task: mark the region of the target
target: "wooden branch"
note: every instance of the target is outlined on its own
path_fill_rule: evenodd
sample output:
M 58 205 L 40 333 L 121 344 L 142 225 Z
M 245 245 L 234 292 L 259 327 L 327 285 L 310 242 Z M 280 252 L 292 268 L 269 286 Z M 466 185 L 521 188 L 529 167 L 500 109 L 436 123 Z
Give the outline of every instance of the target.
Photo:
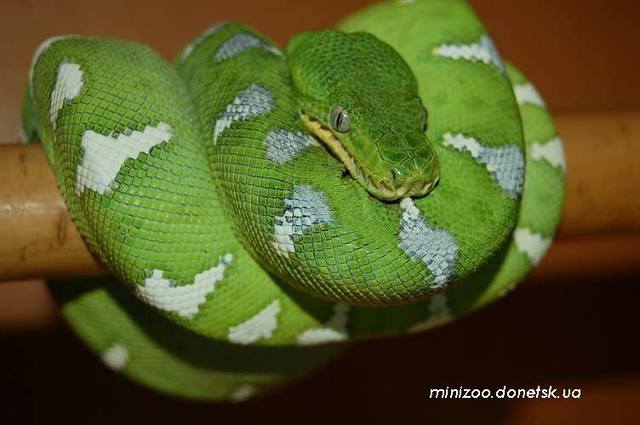
M 0 232 L 3 236 L 0 246 L 0 279 L 16 279 L 32 277 L 57 277 L 98 273 L 100 269 L 71 220 L 57 187 L 54 176 L 41 145 L 10 145 L 0 146 Z
M 564 140 L 568 166 L 567 190 L 566 201 L 560 228 L 560 236 L 590 236 L 619 233 L 640 233 L 640 196 L 637 185 L 640 181 L 640 110 L 631 112 L 601 113 L 577 113 L 559 116 L 556 121 L 559 133 Z
M 559 131 L 565 142 L 568 164 L 567 198 L 560 233 L 561 238 L 587 237 L 591 238 L 640 232 L 640 200 L 635 187 L 640 180 L 640 167 L 635 163 L 640 157 L 640 111 L 634 112 L 596 114 L 584 113 L 559 116 L 557 120 Z M 4 237 L 0 249 L 0 279 L 13 279 L 33 277 L 59 277 L 100 273 L 100 267 L 90 254 L 75 227 L 57 190 L 54 178 L 41 147 L 37 145 L 0 146 L 0 233 Z M 578 267 L 576 255 L 564 255 L 564 259 L 557 267 L 567 270 Z M 622 254 L 621 260 L 616 263 L 619 268 L 635 260 L 631 253 Z

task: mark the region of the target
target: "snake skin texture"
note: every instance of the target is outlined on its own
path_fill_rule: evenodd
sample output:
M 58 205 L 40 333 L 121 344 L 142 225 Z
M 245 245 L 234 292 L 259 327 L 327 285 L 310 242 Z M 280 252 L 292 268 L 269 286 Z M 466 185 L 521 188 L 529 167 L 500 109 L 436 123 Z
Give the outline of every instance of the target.
M 24 133 L 33 140 L 41 140 L 70 213 L 92 252 L 104 263 L 114 277 L 49 283 L 70 325 L 107 366 L 164 393 L 199 399 L 242 401 L 316 367 L 340 352 L 349 340 L 427 330 L 475 310 L 507 293 L 539 262 L 550 245 L 561 215 L 566 167 L 562 145 L 540 95 L 519 71 L 504 61 L 467 2 L 448 0 L 379 3 L 346 19 L 338 29 L 296 35 L 283 50 L 247 26 L 232 22 L 217 23 L 186 46 L 171 66 L 149 48 L 134 43 L 76 36 L 50 38 L 36 51 L 25 96 Z M 381 201 L 366 185 L 412 184 L 438 181 L 427 195 Z M 350 129 L 345 133 L 331 130 L 330 113 L 336 104 L 349 111 Z M 330 140 L 338 140 L 346 156 L 331 150 Z

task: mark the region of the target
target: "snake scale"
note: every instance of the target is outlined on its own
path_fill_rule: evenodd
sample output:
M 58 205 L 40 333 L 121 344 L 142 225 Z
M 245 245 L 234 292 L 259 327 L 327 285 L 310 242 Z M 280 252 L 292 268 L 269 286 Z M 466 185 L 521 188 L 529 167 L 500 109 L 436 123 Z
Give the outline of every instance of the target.
M 55 37 L 44 42 L 35 53 L 22 112 L 26 140 L 41 140 L 70 213 L 93 254 L 117 277 L 72 279 L 49 285 L 73 329 L 110 367 L 155 390 L 184 397 L 214 400 L 244 400 L 330 359 L 349 340 L 419 331 L 440 325 L 480 307 L 509 291 L 545 255 L 559 221 L 564 193 L 565 164 L 561 142 L 539 94 L 520 72 L 502 60 L 485 30 L 466 1 L 424 0 L 381 3 L 352 15 L 336 29 L 298 34 L 284 50 L 248 27 L 232 22 L 217 23 L 198 37 L 169 65 L 148 47 L 129 42 L 76 36 Z

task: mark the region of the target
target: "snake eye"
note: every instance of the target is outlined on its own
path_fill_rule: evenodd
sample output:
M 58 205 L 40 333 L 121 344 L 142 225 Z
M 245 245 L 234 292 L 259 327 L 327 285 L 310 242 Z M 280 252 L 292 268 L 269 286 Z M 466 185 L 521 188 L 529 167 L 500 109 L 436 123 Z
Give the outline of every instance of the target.
M 421 109 L 422 119 L 422 131 L 425 132 L 426 132 L 428 125 L 428 112 L 425 106 L 423 104 L 422 107 L 422 111 Z
M 335 131 L 345 133 L 349 131 L 351 122 L 347 110 L 343 107 L 338 105 L 333 107 L 331 111 L 330 118 L 331 125 Z

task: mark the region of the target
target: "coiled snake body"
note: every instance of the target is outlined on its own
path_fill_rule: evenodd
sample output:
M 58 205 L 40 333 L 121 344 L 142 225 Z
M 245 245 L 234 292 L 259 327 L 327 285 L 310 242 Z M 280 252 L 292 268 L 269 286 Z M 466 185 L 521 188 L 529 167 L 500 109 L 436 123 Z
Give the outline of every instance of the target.
M 501 59 L 481 24 L 464 1 L 427 0 L 378 4 L 351 17 L 337 29 L 295 36 L 284 51 L 247 27 L 231 22 L 216 24 L 186 47 L 171 67 L 145 46 L 126 42 L 73 36 L 50 39 L 36 51 L 24 107 L 24 132 L 29 139 L 41 139 L 69 209 L 91 250 L 121 282 L 108 278 L 50 284 L 73 328 L 111 367 L 163 392 L 204 399 L 244 399 L 324 360 L 348 340 L 430 328 L 481 306 L 510 290 L 546 252 L 557 225 L 562 204 L 565 167 L 561 144 L 541 98 L 524 76 Z

